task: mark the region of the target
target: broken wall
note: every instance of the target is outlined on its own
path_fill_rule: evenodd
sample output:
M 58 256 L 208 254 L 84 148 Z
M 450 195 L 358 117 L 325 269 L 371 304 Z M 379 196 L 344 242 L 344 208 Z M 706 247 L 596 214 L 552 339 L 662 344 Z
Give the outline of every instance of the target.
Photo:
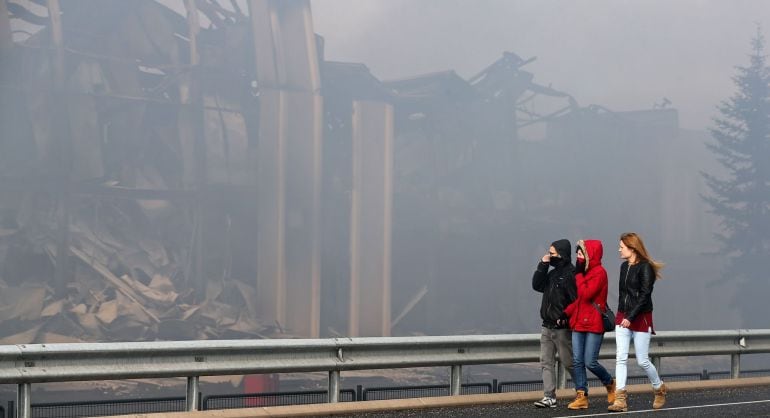
M 3 61 L 2 117 L 14 128 L 0 141 L 3 203 L 2 277 L 8 289 L 23 289 L 36 283 L 45 289 L 40 315 L 33 318 L 22 310 L 5 319 L 24 318 L 24 325 L 36 330 L 20 336 L 9 321 L 3 322 L 2 336 L 18 342 L 51 341 L 49 330 L 83 340 L 253 337 L 289 333 L 310 336 L 318 332 L 304 326 L 319 315 L 303 311 L 287 325 L 258 315 L 257 274 L 254 252 L 259 236 L 271 237 L 259 227 L 260 205 L 271 198 L 258 199 L 257 149 L 262 133 L 260 111 L 270 86 L 258 77 L 253 19 L 236 5 L 226 8 L 216 1 L 186 2 L 187 9 L 174 11 L 155 1 L 90 1 L 49 1 L 40 6 L 13 3 L 12 23 L 42 28 L 13 45 Z M 296 215 L 288 216 L 290 241 L 300 246 L 290 248 L 289 278 L 317 274 L 317 244 L 303 247 L 316 232 L 318 187 L 306 188 L 306 179 L 320 183 L 320 120 L 317 116 L 305 123 L 290 120 L 288 166 L 293 169 L 288 175 L 288 207 L 306 212 L 297 233 Z M 317 64 L 317 58 L 305 51 L 310 63 L 294 56 L 294 49 L 314 40 L 307 2 L 251 1 L 249 7 L 263 11 L 285 27 L 283 39 L 290 41 L 294 31 L 303 30 L 295 45 L 288 45 L 283 70 L 292 76 Z M 304 106 L 320 109 L 317 85 L 290 110 L 305 115 Z M 273 50 L 283 46 L 270 44 L 261 46 Z M 275 84 L 272 89 L 295 87 Z M 305 144 L 306 135 L 316 138 Z

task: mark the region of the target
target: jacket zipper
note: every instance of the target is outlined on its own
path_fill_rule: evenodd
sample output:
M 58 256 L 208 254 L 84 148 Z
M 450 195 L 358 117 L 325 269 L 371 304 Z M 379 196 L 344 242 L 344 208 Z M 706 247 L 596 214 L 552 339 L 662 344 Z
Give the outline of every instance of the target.
M 628 310 L 629 306 L 628 300 L 630 291 L 630 289 L 628 289 L 627 282 L 629 272 L 631 267 L 630 262 L 627 267 L 626 276 L 625 274 L 624 282 L 624 286 L 626 290 L 625 301 L 624 306 L 625 310 Z
M 548 302 L 546 308 L 546 315 L 550 315 L 551 311 L 552 304 L 551 300 L 554 296 L 553 287 L 553 282 L 551 281 L 549 282 L 548 295 Z M 559 320 L 555 321 L 555 325 L 558 329 L 558 321 Z

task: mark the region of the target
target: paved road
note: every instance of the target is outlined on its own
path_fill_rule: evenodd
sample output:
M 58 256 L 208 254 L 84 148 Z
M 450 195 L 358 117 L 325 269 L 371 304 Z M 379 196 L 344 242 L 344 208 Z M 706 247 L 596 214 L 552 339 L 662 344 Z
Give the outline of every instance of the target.
M 651 410 L 652 394 L 646 395 L 636 394 L 630 395 L 629 414 L 608 414 L 606 410 L 606 399 L 590 397 L 591 403 L 590 409 L 579 411 L 566 410 L 566 401 L 561 402 L 557 408 L 541 409 L 534 408 L 530 402 L 466 408 L 447 408 L 370 413 L 355 415 L 370 418 L 410 417 L 509 417 L 515 416 L 538 417 L 590 417 L 628 415 L 635 417 L 653 417 L 658 418 L 691 417 L 705 418 L 718 417 L 770 417 L 770 386 L 760 386 L 749 388 L 730 388 L 717 390 L 687 391 L 669 392 L 668 403 L 664 409 L 655 411 Z

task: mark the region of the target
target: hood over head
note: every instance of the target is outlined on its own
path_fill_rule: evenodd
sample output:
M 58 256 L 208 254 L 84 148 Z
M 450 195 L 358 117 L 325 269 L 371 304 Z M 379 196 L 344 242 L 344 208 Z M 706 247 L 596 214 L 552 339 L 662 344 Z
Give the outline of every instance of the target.
M 562 260 L 566 263 L 571 263 L 571 245 L 569 240 L 565 239 L 562 239 L 555 241 L 551 244 L 559 255 L 561 256 Z
M 602 264 L 601 261 L 603 254 L 603 246 L 600 240 L 591 239 L 587 240 L 578 240 L 577 247 L 582 250 L 585 256 L 585 266 L 584 271 L 588 271 L 593 268 Z

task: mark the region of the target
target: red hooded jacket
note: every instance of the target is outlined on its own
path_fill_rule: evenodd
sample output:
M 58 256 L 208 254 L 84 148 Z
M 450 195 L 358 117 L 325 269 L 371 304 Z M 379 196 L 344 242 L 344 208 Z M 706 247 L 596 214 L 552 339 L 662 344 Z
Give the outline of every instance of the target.
M 585 268 L 583 273 L 576 272 L 577 297 L 575 301 L 566 307 L 564 312 L 569 318 L 570 328 L 574 331 L 583 332 L 604 333 L 600 314 L 592 304 L 596 303 L 603 311 L 606 307 L 608 288 L 608 280 L 606 271 L 601 264 L 603 249 L 601 241 L 597 240 L 582 240 L 577 243 L 578 248 L 582 249 L 585 256 Z

